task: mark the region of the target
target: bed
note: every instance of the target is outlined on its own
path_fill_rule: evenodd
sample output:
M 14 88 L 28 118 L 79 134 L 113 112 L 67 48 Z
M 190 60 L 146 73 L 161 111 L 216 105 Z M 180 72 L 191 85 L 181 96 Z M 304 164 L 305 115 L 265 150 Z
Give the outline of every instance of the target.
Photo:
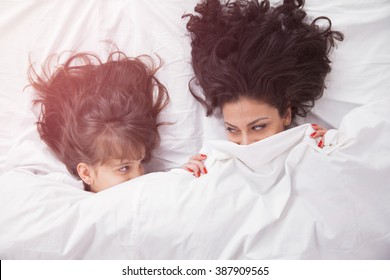
M 296 127 L 249 146 L 239 146 L 225 141 L 219 118 L 206 118 L 203 110 L 189 93 L 188 84 L 193 75 L 190 62 L 190 47 L 182 15 L 192 11 L 197 0 L 88 0 L 15 0 L 0 2 L 0 180 L 0 259 L 390 259 L 390 53 L 387 48 L 390 43 L 390 1 L 332 1 L 308 0 L 305 7 L 311 16 L 324 15 L 332 19 L 334 28 L 345 33 L 345 39 L 332 54 L 333 69 L 327 80 L 327 88 L 324 95 L 306 119 L 300 119 Z M 83 191 L 81 183 L 70 176 L 63 164 L 57 160 L 38 136 L 35 125 L 37 111 L 30 106 L 33 93 L 27 86 L 26 70 L 30 61 L 40 64 L 51 54 L 70 50 L 94 52 L 104 57 L 109 47 L 108 41 L 112 41 L 129 56 L 148 54 L 161 57 L 164 63 L 157 75 L 169 91 L 171 102 L 159 118 L 173 124 L 160 127 L 161 145 L 154 151 L 152 161 L 146 166 L 148 174 L 96 194 Z M 209 155 L 206 165 L 210 173 L 198 179 L 180 168 L 189 158 L 201 150 Z M 331 129 L 326 137 L 327 146 L 320 150 L 309 136 L 312 131 L 309 122 L 315 122 Z

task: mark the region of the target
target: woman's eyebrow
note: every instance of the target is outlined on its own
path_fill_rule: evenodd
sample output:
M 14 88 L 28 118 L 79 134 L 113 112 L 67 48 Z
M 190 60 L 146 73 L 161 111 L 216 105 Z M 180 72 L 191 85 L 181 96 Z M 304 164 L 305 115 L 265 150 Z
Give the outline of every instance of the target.
M 257 119 L 256 119 L 253 121 L 247 124 L 247 126 L 250 126 L 258 122 L 259 121 L 267 119 L 269 119 L 269 117 L 261 117 Z
M 255 119 L 256 120 L 250 122 L 250 123 L 247 124 L 247 126 L 250 126 L 258 122 L 259 121 L 267 119 L 269 119 L 269 117 L 262 117 Z M 227 122 L 224 122 L 224 124 L 232 127 L 236 128 L 238 127 Z
M 224 124 L 232 127 L 236 128 L 238 127 L 227 122 L 224 122 Z

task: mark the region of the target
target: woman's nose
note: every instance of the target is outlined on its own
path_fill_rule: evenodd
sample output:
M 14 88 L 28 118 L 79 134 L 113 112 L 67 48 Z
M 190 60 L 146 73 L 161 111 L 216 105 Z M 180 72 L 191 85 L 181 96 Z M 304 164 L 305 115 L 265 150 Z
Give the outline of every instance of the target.
M 242 133 L 240 145 L 248 145 L 253 143 L 256 142 L 256 139 L 250 135 L 249 135 L 246 133 Z
M 241 145 L 248 145 L 249 141 L 248 136 L 246 133 L 242 133 L 241 138 L 240 146 Z

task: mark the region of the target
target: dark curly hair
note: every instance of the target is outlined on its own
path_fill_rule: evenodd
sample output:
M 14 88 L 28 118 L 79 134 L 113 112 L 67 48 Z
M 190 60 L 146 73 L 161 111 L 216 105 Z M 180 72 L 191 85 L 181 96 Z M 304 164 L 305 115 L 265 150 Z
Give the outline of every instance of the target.
M 325 86 L 325 76 L 331 71 L 329 53 L 335 45 L 335 40 L 342 41 L 344 37 L 342 33 L 331 30 L 331 21 L 326 17 L 319 17 L 310 22 L 303 8 L 304 0 L 286 0 L 278 6 L 271 6 L 269 1 L 243 0 L 229 1 L 225 4 L 221 4 L 219 0 L 204 0 L 195 7 L 195 11 L 199 15 L 187 14 L 182 17 L 190 17 L 186 27 L 191 37 L 192 55 L 192 64 L 195 76 L 190 82 L 190 89 L 193 96 L 205 107 L 207 116 L 212 115 L 216 108 L 221 108 L 226 103 L 238 100 L 242 96 L 265 102 L 277 108 L 282 117 L 290 106 L 293 116 L 306 116 L 313 106 L 315 101 L 322 96 Z M 198 84 L 203 90 L 204 98 L 195 94 L 195 88 Z M 328 22 L 327 27 L 322 28 L 317 24 L 321 19 Z
M 110 158 L 124 159 L 128 155 L 136 159 L 144 157 L 145 162 L 150 159 L 152 150 L 158 145 L 159 140 L 157 116 L 167 104 L 169 99 L 166 89 L 154 75 L 159 67 L 155 67 L 152 58 L 146 55 L 135 58 L 128 57 L 118 50 L 109 54 L 107 61 L 103 63 L 96 54 L 88 53 L 77 53 L 72 55 L 62 64 L 57 65 L 53 73 L 48 70 L 52 64 L 54 56 L 48 59 L 42 68 L 43 74 L 39 76 L 31 64 L 29 72 L 29 82 L 39 95 L 33 102 L 41 105 L 41 112 L 37 124 L 40 137 L 66 166 L 72 175 L 79 178 L 77 167 L 78 163 L 82 162 L 93 165 L 99 163 L 103 164 Z M 87 191 L 88 185 L 83 184 Z

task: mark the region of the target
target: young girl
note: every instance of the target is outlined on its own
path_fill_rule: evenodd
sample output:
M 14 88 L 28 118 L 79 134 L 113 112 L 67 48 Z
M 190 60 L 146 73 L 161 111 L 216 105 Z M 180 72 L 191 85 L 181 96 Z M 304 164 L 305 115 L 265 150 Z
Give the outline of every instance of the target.
M 118 50 L 109 54 L 107 61 L 103 63 L 98 56 L 90 53 L 77 53 L 72 55 L 62 64 L 57 65 L 53 73 L 48 71 L 52 60 L 48 60 L 40 76 L 31 65 L 29 75 L 29 82 L 39 95 L 33 102 L 41 105 L 41 110 L 37 125 L 41 138 L 65 165 L 72 175 L 82 180 L 85 190 L 95 192 L 100 191 L 144 174 L 143 163 L 150 159 L 152 150 L 159 144 L 158 124 L 157 119 L 158 115 L 168 103 L 168 95 L 166 89 L 154 75 L 158 69 L 154 64 L 152 59 L 146 55 L 135 58 L 128 57 Z
M 223 1 L 217 0 L 203 0 L 195 7 L 196 15 L 188 14 L 189 20 L 187 26 L 192 42 L 192 64 L 195 74 L 194 83 L 203 89 L 204 97 L 196 95 L 195 91 L 191 91 L 195 98 L 205 107 L 207 116 L 211 115 L 217 110 L 221 112 L 223 117 L 228 139 L 240 145 L 247 145 L 283 131 L 291 126 L 292 121 L 296 115 L 304 117 L 322 95 L 325 87 L 325 77 L 331 71 L 329 54 L 336 40 L 343 41 L 343 33 L 331 30 L 331 21 L 325 17 L 319 17 L 313 20 L 309 20 L 303 8 L 304 0 L 285 0 L 277 6 L 271 6 L 270 1 L 248 0 Z M 203 163 L 206 155 L 196 155 L 183 167 L 197 177 L 208 172 Z M 323 148 L 325 129 L 317 125 L 313 125 L 314 131 L 310 137 L 322 137 L 317 146 Z M 320 27 L 320 20 L 328 24 Z

